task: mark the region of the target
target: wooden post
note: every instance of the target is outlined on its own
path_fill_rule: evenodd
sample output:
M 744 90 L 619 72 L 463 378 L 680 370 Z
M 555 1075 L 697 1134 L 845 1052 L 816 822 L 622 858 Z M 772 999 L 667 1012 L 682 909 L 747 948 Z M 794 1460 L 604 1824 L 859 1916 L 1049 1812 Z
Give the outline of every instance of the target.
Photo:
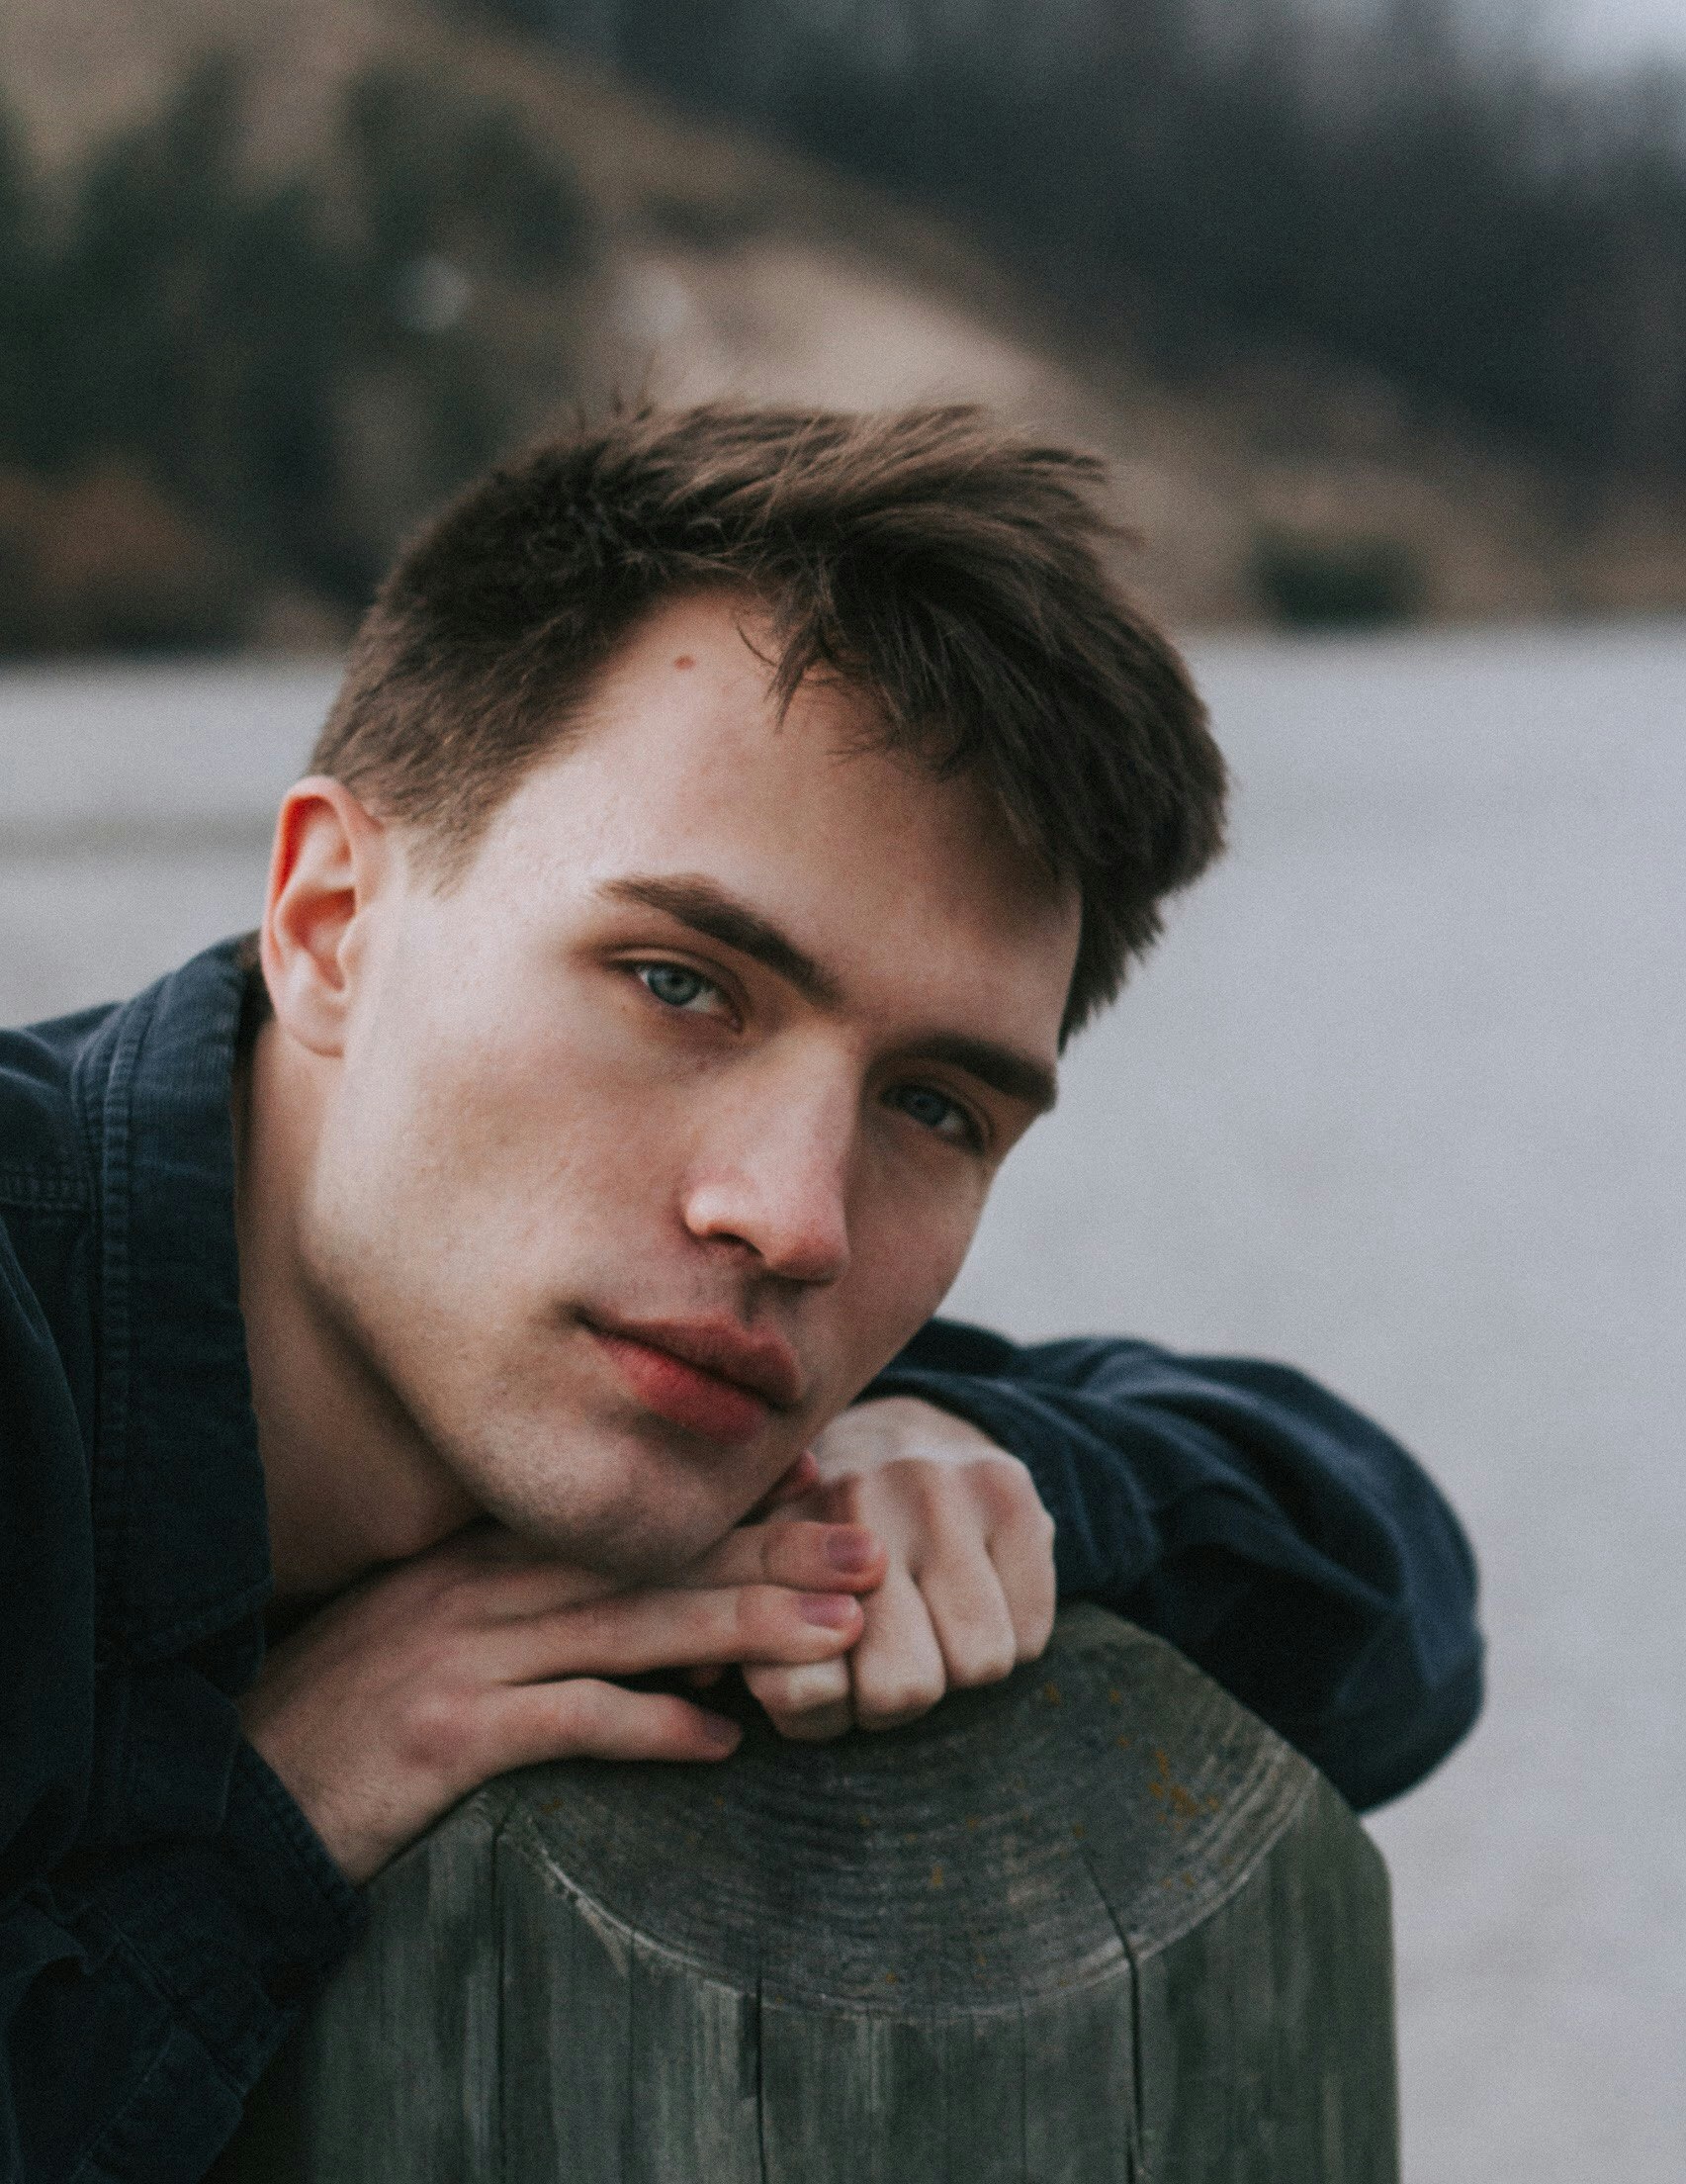
M 909 1730 L 801 1747 L 753 1728 L 739 1757 L 713 1770 L 568 1763 L 497 1780 L 467 1801 L 376 1881 L 370 1933 L 268 2080 L 218 2176 L 248 2184 L 1395 2184 L 1397 2164 L 1387 1884 L 1380 1858 L 1342 1801 L 1309 1765 L 1168 1647 L 1093 1607 L 1066 1611 L 1048 1656 L 993 1691 L 955 1696 Z

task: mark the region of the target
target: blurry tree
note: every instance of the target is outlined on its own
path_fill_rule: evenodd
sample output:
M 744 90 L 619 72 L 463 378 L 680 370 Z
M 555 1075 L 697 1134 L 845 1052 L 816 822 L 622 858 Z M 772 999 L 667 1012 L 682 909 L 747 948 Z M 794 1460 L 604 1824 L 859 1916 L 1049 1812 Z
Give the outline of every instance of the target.
M 1416 559 L 1400 541 L 1384 537 L 1333 539 L 1267 528 L 1255 543 L 1253 577 L 1256 592 L 1277 619 L 1290 626 L 1325 628 L 1378 627 L 1411 620 L 1420 609 L 1422 574 Z
M 1462 44 L 1450 0 L 1399 0 L 1336 21 L 1296 0 L 455 0 L 455 6 L 585 46 L 678 97 L 781 135 L 802 147 L 964 217 L 1100 326 L 1124 314 L 1168 365 L 1214 370 L 1252 341 L 1299 343 L 1356 361 L 1568 465 L 1586 482 L 1635 465 L 1686 471 L 1686 83 L 1656 76 L 1644 91 L 1558 84 Z
M 393 68 L 352 85 L 332 142 L 311 170 L 273 179 L 247 170 L 241 80 L 229 62 L 207 59 L 158 117 L 104 147 L 56 214 L 37 198 L 11 133 L 0 126 L 0 463 L 42 489 L 13 491 L 0 542 L 14 582 L 0 644 L 99 643 L 89 608 L 68 609 L 50 578 L 80 511 L 111 506 L 116 492 L 131 514 L 113 536 L 172 541 L 182 581 L 163 591 L 137 566 L 133 595 L 167 603 L 106 633 L 130 643 L 235 633 L 253 598 L 277 584 L 355 607 L 366 595 L 400 527 L 490 455 L 524 418 L 487 296 L 514 286 L 565 292 L 589 257 L 586 218 L 571 174 L 503 109 Z M 226 593 L 218 612 L 188 604 L 191 572 Z M 566 390 L 567 357 L 547 348 L 551 398 Z M 97 597 L 119 599 L 122 578 L 102 561 Z

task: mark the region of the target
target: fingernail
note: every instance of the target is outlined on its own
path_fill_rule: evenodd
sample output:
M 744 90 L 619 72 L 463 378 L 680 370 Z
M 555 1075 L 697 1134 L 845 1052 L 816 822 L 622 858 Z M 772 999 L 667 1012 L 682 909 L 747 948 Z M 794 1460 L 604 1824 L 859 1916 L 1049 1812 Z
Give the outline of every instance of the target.
M 855 1618 L 857 1610 L 854 1600 L 848 1595 L 823 1592 L 799 1594 L 799 1607 L 804 1620 L 815 1625 L 835 1629 L 850 1624 Z
M 742 1732 L 740 1726 L 725 1718 L 708 1714 L 703 1717 L 702 1732 L 708 1744 L 723 1752 L 729 1752 L 735 1749 L 741 1738 Z
M 857 1574 L 870 1566 L 878 1554 L 878 1543 L 874 1534 L 864 1529 L 848 1527 L 834 1527 L 829 1529 L 826 1544 L 826 1559 L 833 1568 L 843 1574 Z

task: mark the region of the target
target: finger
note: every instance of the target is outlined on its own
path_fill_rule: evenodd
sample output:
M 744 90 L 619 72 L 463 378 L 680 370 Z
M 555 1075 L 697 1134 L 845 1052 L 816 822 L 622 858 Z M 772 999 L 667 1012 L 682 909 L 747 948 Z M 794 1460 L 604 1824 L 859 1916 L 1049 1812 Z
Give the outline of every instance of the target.
M 941 1653 L 919 1588 L 905 1570 L 897 1568 L 864 1603 L 865 1629 L 849 1660 L 853 1713 L 858 1726 L 868 1729 L 888 1728 L 918 1717 L 937 1702 L 946 1687 L 946 1675 Z
M 847 1649 L 860 1636 L 861 1606 L 850 1594 L 833 1592 L 804 1592 L 778 1586 L 750 1585 L 703 1590 L 654 1589 L 626 1593 L 504 1624 L 484 1638 L 486 1672 L 506 1683 L 529 1683 L 580 1676 L 627 1676 L 699 1665 L 761 1662 L 794 1664 L 830 1658 Z
M 633 1692 L 613 1684 L 582 1678 L 511 1687 L 498 1695 L 486 1728 L 494 1753 L 496 1772 L 562 1758 L 588 1757 L 608 1760 L 699 1762 L 723 1759 L 735 1749 L 743 1734 L 738 1725 L 671 1694 Z
M 876 1587 L 883 1575 L 887 1554 L 877 1534 L 864 1526 L 792 1519 L 741 1526 L 670 1582 L 677 1587 L 767 1584 L 817 1591 L 862 1592 Z
M 997 1569 L 980 1541 L 974 1540 L 963 1549 L 951 1548 L 921 1573 L 920 1588 L 944 1666 L 948 1686 L 956 1688 L 975 1687 L 1005 1680 L 1019 1660 L 1016 1627 Z
M 761 1705 L 780 1734 L 795 1741 L 822 1741 L 841 1735 L 853 1724 L 849 1663 L 845 1658 L 794 1667 L 754 1666 L 744 1670 L 745 1684 Z
M 805 1448 L 749 1513 L 751 1520 L 763 1516 L 772 1510 L 813 1491 L 822 1483 L 819 1463 L 813 1451 Z
M 581 1569 L 549 1551 L 504 1533 L 497 1541 L 476 1539 L 461 1551 L 442 1555 L 434 1577 L 453 1612 L 468 1622 L 488 1622 L 532 1615 L 625 1592 L 625 1581 Z
M 1054 1528 L 1052 1519 L 1038 1501 L 1033 1508 L 1018 1511 L 992 1529 L 987 1545 L 1014 1626 L 1017 1658 L 1020 1661 L 1038 1658 L 1051 1638 L 1057 1604 L 1057 1582 L 1053 1550 Z

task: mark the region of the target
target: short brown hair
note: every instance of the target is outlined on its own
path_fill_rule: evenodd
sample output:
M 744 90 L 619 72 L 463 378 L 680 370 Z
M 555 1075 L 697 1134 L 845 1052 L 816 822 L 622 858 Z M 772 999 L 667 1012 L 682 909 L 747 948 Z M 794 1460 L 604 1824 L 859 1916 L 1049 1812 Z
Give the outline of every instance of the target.
M 754 595 L 772 617 L 776 692 L 784 702 L 815 668 L 844 679 L 872 703 L 884 747 L 910 751 L 935 775 L 972 773 L 993 797 L 1014 837 L 1082 902 L 1081 940 L 1063 1029 L 1067 1035 L 1116 992 L 1127 965 L 1159 933 L 1161 898 L 1195 878 L 1221 848 L 1225 772 L 1179 654 L 1110 581 L 1101 555 L 1111 529 L 1096 501 L 1105 471 L 1095 458 L 1015 436 L 969 406 L 856 414 L 713 405 L 671 412 L 648 408 L 538 445 L 471 486 L 403 550 L 366 617 L 311 763 L 425 836 L 442 883 L 463 869 L 491 811 L 577 715 L 592 677 L 644 613 L 669 595 L 724 585 Z

